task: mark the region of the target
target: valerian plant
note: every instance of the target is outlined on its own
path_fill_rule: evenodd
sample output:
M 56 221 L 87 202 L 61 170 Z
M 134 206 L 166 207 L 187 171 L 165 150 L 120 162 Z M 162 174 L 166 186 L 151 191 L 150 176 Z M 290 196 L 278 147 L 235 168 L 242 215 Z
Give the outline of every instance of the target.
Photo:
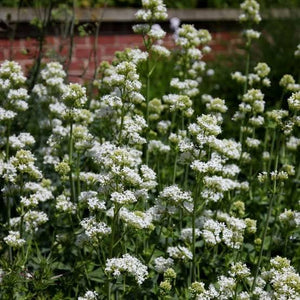
M 59 62 L 48 62 L 39 73 L 34 86 L 28 93 L 26 78 L 17 62 L 5 61 L 0 66 L 0 124 L 1 140 L 0 144 L 1 226 L 0 295 L 2 299 L 234 299 L 300 299 L 299 230 L 300 226 L 299 179 L 300 174 L 299 153 L 300 140 L 299 135 L 300 86 L 292 74 L 284 74 L 279 82 L 271 82 L 282 87 L 282 95 L 277 99 L 268 99 L 266 91 L 270 86 L 271 67 L 251 57 L 253 41 L 261 36 L 252 26 L 261 21 L 258 2 L 247 0 L 241 4 L 240 23 L 245 24 L 244 37 L 245 68 L 231 74 L 237 85 L 235 112 L 231 116 L 225 100 L 202 92 L 202 81 L 207 72 L 205 54 L 211 51 L 209 44 L 212 37 L 207 30 L 197 29 L 191 24 L 177 24 L 173 50 L 167 49 L 162 44 L 166 33 L 156 22 L 167 19 L 167 10 L 162 0 L 142 0 L 143 7 L 135 16 L 144 23 L 133 26 L 134 32 L 143 36 L 144 49 L 129 49 L 116 53 L 114 61 L 100 63 L 97 77 L 93 82 L 95 93 L 88 97 L 85 86 L 67 81 L 67 73 Z M 157 90 L 154 78 L 160 64 L 176 61 L 166 91 Z M 231 118 L 237 129 L 226 133 L 224 124 Z M 299 56 L 299 47 L 294 56 Z

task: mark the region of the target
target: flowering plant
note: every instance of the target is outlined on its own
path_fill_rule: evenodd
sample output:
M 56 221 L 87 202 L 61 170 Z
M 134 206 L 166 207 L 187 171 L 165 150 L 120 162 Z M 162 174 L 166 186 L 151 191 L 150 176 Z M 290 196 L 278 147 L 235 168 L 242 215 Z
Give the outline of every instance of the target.
M 155 22 L 167 19 L 167 10 L 162 0 L 142 0 L 143 8 L 135 14 L 142 23 L 134 26 L 133 31 L 143 36 L 145 49 L 128 49 L 117 54 L 112 63 L 102 62 L 94 84 L 95 94 L 89 95 L 85 87 L 77 83 L 66 83 L 66 73 L 59 62 L 49 62 L 41 72 L 32 90 L 28 90 L 25 77 L 18 63 L 7 60 L 0 65 L 0 133 L 0 177 L 2 208 L 0 216 L 1 226 L 0 295 L 2 299 L 167 299 L 300 299 L 299 231 L 300 225 L 299 186 L 300 166 L 299 162 L 300 86 L 291 74 L 285 74 L 278 84 L 282 87 L 282 96 L 273 106 L 264 94 L 269 87 L 271 67 L 263 62 L 256 62 L 252 70 L 251 45 L 261 34 L 252 27 L 261 20 L 258 3 L 254 0 L 247 0 L 241 4 L 242 13 L 240 19 L 245 28 L 243 32 L 246 60 L 245 71 L 232 72 L 232 78 L 237 84 L 237 103 L 231 116 L 225 99 L 202 93 L 202 82 L 207 73 L 205 55 L 211 51 L 209 44 L 212 38 L 207 30 L 197 29 L 191 24 L 177 24 L 174 44 L 176 61 L 167 90 L 156 94 L 153 73 L 159 69 L 159 62 L 168 60 L 174 53 L 163 46 L 164 30 Z M 22 115 L 29 108 L 39 129 L 26 132 L 26 120 Z M 228 121 L 236 123 L 237 134 L 225 130 Z M 299 47 L 294 52 L 299 57 Z

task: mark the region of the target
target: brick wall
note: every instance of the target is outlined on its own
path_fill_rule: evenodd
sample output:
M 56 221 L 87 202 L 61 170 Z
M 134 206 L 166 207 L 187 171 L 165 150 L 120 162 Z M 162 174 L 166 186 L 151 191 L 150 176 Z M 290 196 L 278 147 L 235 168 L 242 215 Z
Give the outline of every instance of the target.
M 68 65 L 67 56 L 69 58 L 70 40 L 55 36 L 46 36 L 43 50 L 43 61 L 46 62 L 49 60 L 57 60 L 64 62 L 65 66 L 69 65 L 69 81 L 82 82 L 93 78 L 95 68 L 101 61 L 105 60 L 112 61 L 115 52 L 130 47 L 138 47 L 143 48 L 143 43 L 141 35 L 129 34 L 103 35 L 98 37 L 97 42 L 94 37 L 85 37 L 75 36 L 72 57 Z M 29 71 L 35 60 L 38 55 L 39 43 L 35 38 L 20 38 L 12 41 L 5 39 L 0 39 L 0 62 L 6 59 L 12 59 L 17 61 L 22 65 L 25 72 Z M 232 31 L 212 33 L 213 38 L 210 44 L 212 48 L 212 52 L 208 58 L 211 59 L 213 55 L 220 53 L 228 53 L 232 52 L 240 41 L 240 36 L 238 32 Z M 174 43 L 171 35 L 167 35 L 164 45 L 170 48 L 174 47 Z

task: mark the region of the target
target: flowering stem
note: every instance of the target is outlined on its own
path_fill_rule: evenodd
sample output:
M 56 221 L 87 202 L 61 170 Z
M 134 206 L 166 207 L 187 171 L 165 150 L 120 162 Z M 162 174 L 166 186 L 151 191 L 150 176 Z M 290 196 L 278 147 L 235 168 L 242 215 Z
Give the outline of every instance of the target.
M 73 121 L 71 118 L 70 125 L 69 143 L 69 159 L 70 173 L 69 178 L 70 182 L 71 194 L 71 199 L 74 203 L 75 201 L 75 183 L 73 177 Z
M 272 195 L 270 202 L 268 211 L 267 216 L 266 222 L 264 226 L 263 235 L 260 250 L 259 257 L 257 265 L 255 274 L 252 285 L 251 290 L 251 292 L 253 292 L 255 288 L 256 284 L 256 282 L 260 268 L 260 267 L 262 260 L 262 255 L 263 253 L 266 236 L 269 223 L 271 214 L 272 212 L 273 206 L 277 193 L 277 187 L 276 180 L 274 180 Z
M 9 119 L 7 123 L 6 138 L 6 146 L 5 157 L 5 161 L 7 162 L 9 158 L 9 149 L 10 151 L 9 140 L 10 136 L 11 122 Z M 7 215 L 8 229 L 10 230 L 11 209 L 9 193 L 7 196 Z M 10 245 L 9 247 L 9 257 L 11 264 L 12 262 L 12 249 Z
M 8 161 L 9 157 L 9 152 L 10 148 L 9 141 L 10 136 L 11 122 L 12 121 L 8 120 L 6 134 L 6 150 L 5 161 Z
M 173 172 L 173 178 L 172 182 L 174 186 L 176 179 L 177 164 L 178 151 L 175 151 L 174 167 Z
M 250 43 L 246 45 L 246 49 L 247 53 L 246 57 L 246 61 L 245 74 L 246 80 L 244 84 L 244 86 L 243 93 L 245 94 L 248 88 L 248 79 L 250 63 L 250 57 L 251 41 Z
M 76 174 L 77 190 L 77 194 L 79 197 L 79 195 L 81 191 L 80 180 L 80 153 L 81 152 L 77 151 L 76 164 Z
M 119 144 L 121 144 L 122 136 L 122 132 L 124 123 L 125 111 L 124 106 L 124 102 L 121 109 L 121 121 L 119 130 L 118 143 Z
M 193 199 L 193 204 L 192 223 L 192 259 L 191 278 L 191 282 L 195 281 L 196 277 L 196 215 L 198 207 L 198 197 L 200 190 L 200 181 L 198 178 L 196 185 L 195 193 Z
M 148 126 L 146 132 L 146 139 L 148 143 L 149 135 L 149 111 L 150 85 L 150 75 L 151 77 L 150 68 L 150 61 L 148 56 L 147 61 L 147 73 L 146 90 L 146 122 Z M 146 165 L 148 165 L 149 161 L 149 157 L 148 144 L 146 146 Z
M 277 133 L 276 129 L 274 129 L 272 139 L 271 145 L 270 156 L 268 167 L 268 172 L 270 172 L 271 164 L 274 151 L 274 146 L 276 138 L 276 133 Z

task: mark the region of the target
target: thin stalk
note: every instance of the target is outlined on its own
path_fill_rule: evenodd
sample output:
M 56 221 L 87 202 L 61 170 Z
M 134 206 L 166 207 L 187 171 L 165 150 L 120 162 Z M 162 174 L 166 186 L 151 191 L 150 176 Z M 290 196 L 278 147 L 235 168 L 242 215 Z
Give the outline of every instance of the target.
M 9 120 L 7 125 L 6 136 L 6 143 L 5 158 L 5 162 L 7 162 L 9 158 L 10 147 L 9 146 L 10 131 L 11 127 L 11 121 Z M 11 225 L 10 227 L 11 211 L 11 206 L 9 194 L 7 194 L 7 216 L 8 228 L 10 231 Z M 11 263 L 12 261 L 12 249 L 9 245 L 9 257 Z
M 259 254 L 259 257 L 255 273 L 253 281 L 251 288 L 251 292 L 253 292 L 255 288 L 256 284 L 256 282 L 260 268 L 260 267 L 262 260 L 262 256 L 264 248 L 266 237 L 268 227 L 272 211 L 274 202 L 277 194 L 277 188 L 276 181 L 275 179 L 274 183 L 272 196 L 270 202 L 268 211 L 267 216 L 266 222 L 264 225 L 264 227 L 262 241 Z
M 148 127 L 146 131 L 146 139 L 148 143 L 149 137 L 149 129 L 150 131 L 149 124 L 149 111 L 150 85 L 150 62 L 149 57 L 148 55 L 147 62 L 147 73 L 146 90 L 146 122 L 148 126 Z M 149 163 L 149 157 L 148 144 L 146 144 L 146 165 L 150 164 Z
M 81 191 L 80 178 L 80 155 L 79 151 L 77 151 L 76 162 L 76 175 L 77 191 L 77 192 L 78 197 Z
M 152 250 L 148 260 L 146 264 L 149 265 L 151 261 L 154 254 L 156 248 L 154 244 L 154 246 Z M 160 226 L 160 229 L 158 235 L 158 239 L 159 241 L 162 233 L 162 230 L 163 226 Z
M 75 203 L 76 196 L 75 189 L 75 184 L 73 176 L 73 121 L 71 118 L 70 125 L 69 142 L 69 159 L 70 173 L 69 177 L 71 192 L 71 200 Z
M 125 114 L 124 102 L 121 109 L 121 121 L 119 130 L 118 143 L 119 144 L 121 144 L 122 134 L 124 122 Z
M 30 94 L 38 78 L 38 77 L 40 70 L 43 55 L 44 41 L 46 33 L 46 29 L 49 22 L 51 18 L 51 13 L 53 8 L 53 4 L 50 0 L 50 5 L 47 11 L 47 7 L 45 7 L 44 12 L 44 18 L 43 20 L 39 38 L 38 55 L 35 61 L 35 64 L 33 70 L 33 74 L 30 81 L 28 90 Z
M 270 172 L 271 164 L 274 151 L 274 146 L 276 138 L 276 129 L 274 129 L 272 138 L 271 147 L 270 153 L 270 157 L 268 165 L 268 172 Z
M 196 186 L 195 193 L 193 199 L 193 204 L 192 223 L 192 256 L 193 254 L 192 261 L 191 276 L 191 280 L 192 282 L 195 281 L 196 277 L 196 217 L 198 205 L 198 197 L 200 190 L 200 182 L 199 178 L 196 182 Z
M 5 157 L 5 161 L 7 162 L 9 158 L 10 148 L 9 142 L 10 136 L 11 125 L 11 121 L 9 120 L 8 119 L 6 134 L 6 146 Z
M 66 68 L 66 72 L 67 74 L 70 72 L 68 72 L 71 62 L 73 53 L 74 43 L 74 34 L 75 16 L 75 8 L 76 0 L 73 0 L 72 5 L 72 17 L 70 27 L 70 44 L 69 48 L 68 57 Z
M 173 168 L 173 177 L 172 181 L 173 185 L 175 184 L 176 180 L 177 165 L 178 151 L 175 151 L 174 167 Z
M 246 45 L 246 49 L 247 53 L 246 55 L 246 59 L 245 74 L 246 80 L 244 84 L 243 91 L 244 95 L 247 92 L 248 86 L 249 66 L 250 68 L 250 55 L 251 43 L 248 45 Z

